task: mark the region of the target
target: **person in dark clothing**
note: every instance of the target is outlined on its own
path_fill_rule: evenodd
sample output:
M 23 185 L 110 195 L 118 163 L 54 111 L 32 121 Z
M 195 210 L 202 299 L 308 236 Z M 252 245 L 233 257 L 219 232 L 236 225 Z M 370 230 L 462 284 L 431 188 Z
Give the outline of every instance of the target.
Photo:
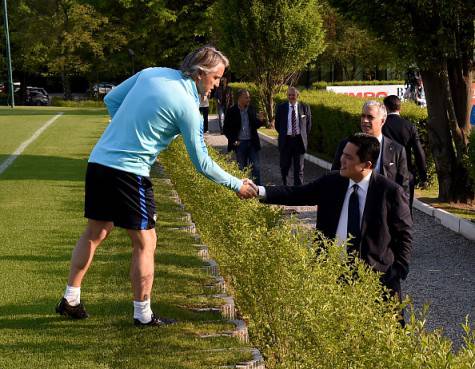
M 340 158 L 340 170 L 331 172 L 303 186 L 258 186 L 258 195 L 264 203 L 295 206 L 304 205 L 309 206 L 318 205 L 316 229 L 322 232 L 325 237 L 336 240 L 341 243 L 352 237 L 347 244 L 348 252 L 354 252 L 374 270 L 382 273 L 381 283 L 389 289 L 392 295 L 396 295 L 401 298 L 401 279 L 405 279 L 408 273 L 413 241 L 413 223 L 408 204 L 408 199 L 401 186 L 374 170 L 380 151 L 380 144 L 374 136 L 364 133 L 356 133 L 348 138 Z
M 406 153 L 407 165 L 409 172 L 409 193 L 410 197 L 409 202 L 412 212 L 412 207 L 414 196 L 414 190 L 416 182 L 416 172 L 419 171 L 419 181 L 423 187 L 427 187 L 427 171 L 426 167 L 425 154 L 419 139 L 417 131 L 413 124 L 400 116 L 401 104 L 401 100 L 395 95 L 389 95 L 384 100 L 384 104 L 388 112 L 387 119 L 382 129 L 383 135 L 395 141 L 404 147 Z M 412 160 L 413 156 L 415 161 Z
M 409 172 L 407 166 L 406 154 L 404 148 L 398 143 L 383 135 L 382 131 L 387 115 L 385 105 L 377 101 L 367 101 L 363 106 L 361 117 L 360 126 L 362 132 L 369 134 L 377 138 L 380 143 L 380 154 L 377 161 L 374 165 L 373 170 L 392 180 L 401 186 L 409 198 Z M 344 148 L 347 142 L 347 138 L 340 142 L 335 155 L 331 170 L 340 170 L 340 159 Z
M 287 94 L 288 101 L 278 105 L 276 110 L 275 127 L 278 133 L 278 143 L 280 155 L 280 165 L 283 184 L 286 186 L 289 169 L 293 165 L 293 171 L 294 185 L 302 185 L 304 181 L 304 157 L 307 150 L 309 137 L 312 123 L 311 109 L 308 105 L 298 101 L 299 91 L 294 87 L 289 87 Z
M 237 94 L 238 103 L 230 108 L 225 116 L 223 131 L 228 140 L 228 151 L 235 151 L 238 164 L 241 170 L 250 165 L 252 168 L 252 175 L 257 185 L 260 184 L 260 163 L 259 152 L 261 148 L 260 141 L 257 131 L 257 129 L 264 125 L 264 120 L 262 114 L 256 114 L 256 111 L 250 104 L 251 99 L 249 91 L 245 89 L 240 89 Z
M 229 85 L 228 86 L 228 81 L 226 77 L 223 77 L 220 84 L 216 90 L 214 97 L 216 98 L 218 121 L 220 129 L 221 135 L 223 132 L 223 128 L 224 118 L 227 111 L 233 104 L 233 96 L 232 91 Z

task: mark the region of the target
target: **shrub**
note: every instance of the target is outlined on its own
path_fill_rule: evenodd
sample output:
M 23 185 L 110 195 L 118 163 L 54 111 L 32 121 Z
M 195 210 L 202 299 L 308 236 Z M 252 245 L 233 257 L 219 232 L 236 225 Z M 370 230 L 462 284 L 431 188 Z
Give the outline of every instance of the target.
M 355 368 L 405 368 L 470 368 L 475 354 L 475 339 L 468 326 L 465 346 L 456 354 L 451 353 L 451 342 L 438 332 L 428 333 L 424 331 L 424 322 L 411 314 L 411 321 L 405 329 L 400 328 L 397 317 L 398 304 L 393 300 L 386 301 L 382 297 L 383 290 L 378 275 L 358 260 L 351 262 L 333 242 L 326 240 L 315 243 L 313 232 L 301 228 L 292 220 L 284 220 L 281 213 L 277 208 L 261 204 L 255 200 L 241 201 L 230 191 L 213 183 L 197 173 L 191 164 L 181 140 L 176 140 L 160 157 L 186 207 L 191 213 L 201 235 L 220 265 L 221 270 L 232 286 L 240 312 L 249 325 L 252 342 L 260 349 L 267 361 L 267 368 Z M 229 163 L 210 149 L 210 153 L 224 169 L 239 177 L 243 176 L 234 163 Z
M 334 155 L 340 141 L 351 134 L 360 130 L 359 126 L 361 110 L 364 102 L 370 99 L 349 96 L 326 91 L 304 90 L 301 93 L 300 100 L 310 106 L 312 113 L 312 128 L 309 139 L 309 151 L 318 156 L 329 161 L 333 161 Z M 407 119 L 415 125 L 417 129 L 426 155 L 429 178 L 435 180 L 435 167 L 429 147 L 428 143 L 427 122 L 427 110 L 419 107 L 414 104 L 406 101 L 402 106 L 402 116 Z M 236 93 L 238 88 L 246 88 L 250 90 L 254 100 L 254 104 L 258 106 L 261 102 L 257 100 L 257 94 L 253 93 L 255 86 L 250 83 L 232 83 L 230 85 Z M 275 97 L 276 104 L 286 101 L 285 93 L 283 92 Z
M 51 101 L 51 106 L 65 107 L 82 108 L 89 108 L 87 107 L 96 108 L 104 108 L 105 106 L 102 100 L 66 100 L 62 98 L 54 96 Z

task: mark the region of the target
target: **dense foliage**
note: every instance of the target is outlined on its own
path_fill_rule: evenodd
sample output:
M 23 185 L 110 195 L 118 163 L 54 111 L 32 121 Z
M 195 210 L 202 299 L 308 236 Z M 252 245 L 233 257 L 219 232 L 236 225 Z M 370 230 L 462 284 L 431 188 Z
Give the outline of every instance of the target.
M 242 77 L 248 78 L 256 83 L 268 121 L 273 121 L 273 97 L 282 86 L 294 78 L 299 70 L 303 69 L 308 62 L 316 57 L 324 48 L 322 23 L 320 11 L 316 0 L 295 1 L 287 0 L 282 0 L 270 2 L 262 0 L 257 1 L 219 0 L 212 7 L 213 25 L 218 43 L 229 57 L 232 65 L 232 69 Z
M 196 172 L 188 158 L 183 143 L 178 139 L 160 158 L 197 226 L 202 237 L 221 266 L 221 271 L 231 283 L 241 314 L 249 322 L 251 341 L 263 352 L 269 369 L 284 368 L 330 369 L 341 368 L 419 369 L 424 368 L 470 368 L 474 366 L 475 338 L 466 325 L 467 334 L 464 347 L 455 354 L 451 352 L 451 343 L 437 332 L 427 333 L 424 329 L 424 321 L 411 316 L 411 323 L 403 330 L 397 323 L 397 304 L 393 301 L 385 302 L 382 298 L 382 289 L 377 275 L 360 262 L 350 262 L 338 246 L 327 240 L 315 244 L 312 232 L 301 229 L 292 221 L 284 220 L 279 210 L 255 201 L 241 201 L 232 192 L 211 182 Z M 213 153 L 219 164 L 227 170 L 241 177 L 244 173 L 238 173 L 236 166 Z
M 206 41 L 209 28 L 207 9 L 213 0 L 185 0 L 177 1 L 149 0 L 9 0 L 9 18 L 15 80 L 28 79 L 28 76 L 40 74 L 44 76 L 62 79 L 65 95 L 69 98 L 69 79 L 77 76 L 86 77 L 90 83 L 103 80 L 120 81 L 142 68 L 156 65 L 173 67 L 177 67 L 186 54 Z
M 456 201 L 469 202 L 475 198 L 474 182 L 469 175 L 469 169 L 467 157 L 471 128 L 469 117 L 472 101 L 471 88 L 475 70 L 475 2 L 463 0 L 418 0 L 414 1 L 400 0 L 360 1 L 348 0 L 329 0 L 330 4 L 338 9 L 342 14 L 375 33 L 397 51 L 399 57 L 417 64 L 420 69 L 425 91 L 429 116 L 428 130 L 432 154 L 436 164 L 439 187 L 439 199 L 443 201 Z

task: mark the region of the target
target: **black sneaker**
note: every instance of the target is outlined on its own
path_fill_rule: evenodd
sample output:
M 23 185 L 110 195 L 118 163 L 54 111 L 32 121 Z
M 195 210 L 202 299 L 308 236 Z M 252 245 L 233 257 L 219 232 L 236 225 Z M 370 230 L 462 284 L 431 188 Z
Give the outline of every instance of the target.
M 162 317 L 160 318 L 152 314 L 151 321 L 147 323 L 143 323 L 139 320 L 138 319 L 134 319 L 134 325 L 138 327 L 152 326 L 156 326 L 158 327 L 172 324 L 176 323 L 176 320 L 172 319 L 164 318 Z
M 57 305 L 55 309 L 57 313 L 61 315 L 68 316 L 71 318 L 76 319 L 84 319 L 89 317 L 89 316 L 85 309 L 83 304 L 81 302 L 79 305 L 75 306 L 71 306 L 65 298 L 63 297 Z

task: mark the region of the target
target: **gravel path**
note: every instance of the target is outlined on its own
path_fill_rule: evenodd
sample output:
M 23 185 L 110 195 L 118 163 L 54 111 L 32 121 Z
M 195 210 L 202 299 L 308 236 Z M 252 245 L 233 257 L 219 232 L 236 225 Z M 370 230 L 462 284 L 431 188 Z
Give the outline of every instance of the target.
M 475 324 L 475 243 L 470 241 L 442 226 L 433 218 L 414 209 L 414 233 L 413 254 L 409 276 L 402 286 L 403 292 L 408 294 L 411 298 L 417 311 L 421 311 L 423 304 L 430 303 L 430 308 L 426 325 L 428 329 L 443 328 L 446 335 L 454 341 L 454 346 L 459 348 L 462 343 L 462 337 L 463 331 L 461 325 L 465 320 L 465 315 L 470 315 L 471 322 Z M 260 155 L 262 184 L 281 184 L 279 164 L 279 154 L 276 147 L 261 140 L 262 149 Z M 210 119 L 210 133 L 205 135 L 207 143 L 222 152 L 226 152 L 227 141 L 224 136 L 220 135 L 216 120 Z M 285 207 L 290 214 L 295 212 L 305 225 L 315 227 L 316 208 L 312 206 L 299 206 L 297 207 Z M 305 166 L 305 183 L 310 181 L 325 173 L 324 169 L 306 161 Z M 293 178 L 288 181 L 293 184 Z

